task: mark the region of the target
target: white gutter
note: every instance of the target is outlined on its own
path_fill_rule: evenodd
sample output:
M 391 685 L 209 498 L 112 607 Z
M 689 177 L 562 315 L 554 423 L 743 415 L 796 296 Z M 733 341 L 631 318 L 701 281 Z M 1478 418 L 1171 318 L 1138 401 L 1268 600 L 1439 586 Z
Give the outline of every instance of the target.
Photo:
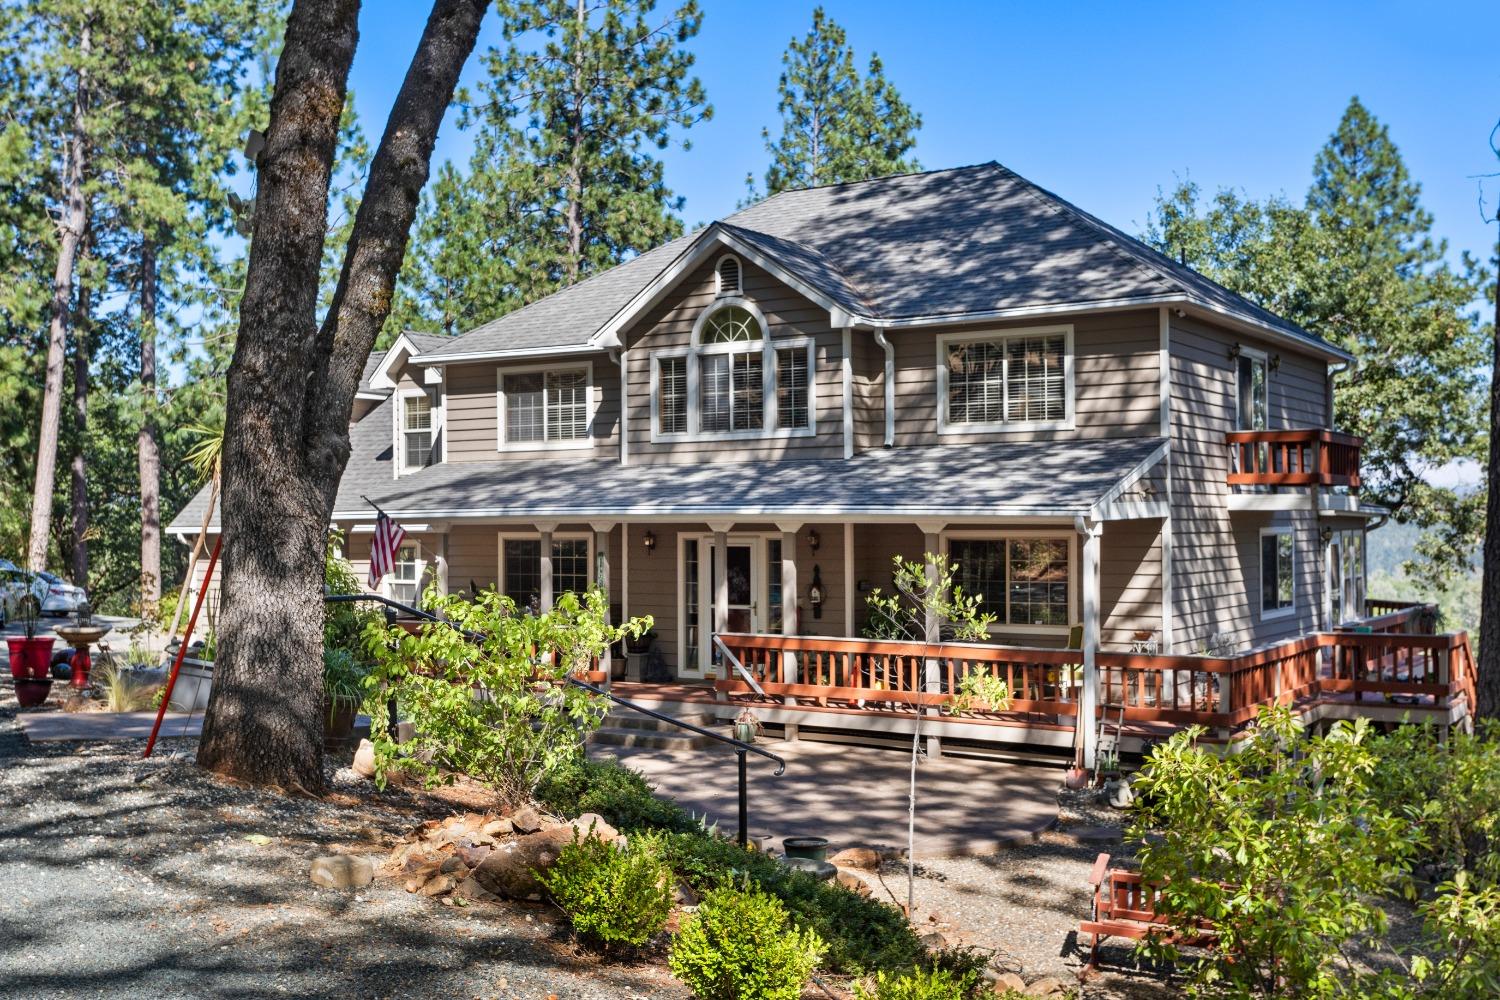
M 884 411 L 885 421 L 884 444 L 887 448 L 895 445 L 895 394 L 894 389 L 895 367 L 895 349 L 885 336 L 884 330 L 878 327 L 873 330 L 875 341 L 883 350 L 885 355 L 884 372 Z
M 417 356 L 411 358 L 410 363 L 417 365 L 444 365 L 453 363 L 513 358 L 520 359 L 538 357 L 600 353 L 606 348 L 586 344 L 556 346 L 543 348 L 472 352 L 457 354 L 449 354 Z

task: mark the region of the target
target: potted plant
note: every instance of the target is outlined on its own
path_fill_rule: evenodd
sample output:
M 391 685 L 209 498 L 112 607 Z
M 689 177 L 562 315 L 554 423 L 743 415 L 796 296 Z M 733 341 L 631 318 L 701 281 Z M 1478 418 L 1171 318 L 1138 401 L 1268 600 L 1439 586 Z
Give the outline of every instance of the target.
M 352 739 L 354 726 L 365 695 L 364 681 L 367 671 L 348 650 L 325 646 L 323 655 L 324 667 L 325 719 L 324 749 L 331 752 L 343 751 Z
M 657 637 L 655 629 L 649 629 L 643 633 L 633 636 L 628 634 L 624 640 L 628 653 L 634 655 L 644 655 L 650 651 L 652 645 Z
M 971 712 L 996 713 L 1009 711 L 1011 699 L 1008 683 L 995 674 L 983 670 L 966 672 L 959 682 L 958 690 L 948 707 L 951 714 L 958 715 Z
M 51 654 L 55 639 L 49 636 L 37 636 L 39 611 L 37 603 L 32 597 L 21 601 L 19 613 L 25 636 L 8 637 L 7 642 L 12 676 L 17 680 L 28 678 L 41 680 L 50 678 Z

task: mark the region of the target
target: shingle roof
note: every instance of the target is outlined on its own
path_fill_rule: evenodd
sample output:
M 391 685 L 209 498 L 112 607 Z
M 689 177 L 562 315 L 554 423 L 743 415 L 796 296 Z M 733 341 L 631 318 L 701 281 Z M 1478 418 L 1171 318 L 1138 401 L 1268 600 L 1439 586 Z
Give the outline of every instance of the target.
M 751 245 L 855 315 L 875 320 L 951 317 L 1008 310 L 1180 297 L 1338 353 L 1319 338 L 1253 304 L 997 163 L 779 193 L 732 215 L 714 227 Z M 483 325 L 425 355 L 434 359 L 477 353 L 588 346 L 590 338 L 697 240 L 712 237 L 704 233 L 676 240 L 585 281 Z
M 371 387 L 371 380 L 383 365 L 390 350 L 372 351 L 365 364 L 357 391 L 368 393 L 388 394 L 390 390 Z M 410 339 L 419 352 L 432 351 L 448 343 L 452 342 L 455 338 L 446 335 L 421 333 L 408 330 L 402 334 Z

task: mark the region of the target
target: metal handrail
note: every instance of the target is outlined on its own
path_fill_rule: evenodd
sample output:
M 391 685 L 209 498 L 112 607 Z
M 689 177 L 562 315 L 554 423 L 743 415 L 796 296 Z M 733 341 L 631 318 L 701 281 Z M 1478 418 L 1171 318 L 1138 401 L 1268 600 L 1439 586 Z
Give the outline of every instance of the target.
M 772 775 L 779 777 L 785 773 L 786 763 L 782 757 L 733 737 L 727 737 L 636 703 L 569 675 L 566 683 L 604 697 L 613 703 L 655 719 L 733 747 L 738 757 L 738 843 L 743 847 L 748 845 L 747 754 L 752 753 L 775 762 L 777 766 Z M 391 612 L 400 611 L 418 619 L 442 624 L 458 632 L 472 642 L 483 642 L 488 636 L 462 627 L 448 619 L 377 594 L 326 594 L 324 603 L 377 603 L 387 608 L 387 618 L 393 621 L 396 616 Z

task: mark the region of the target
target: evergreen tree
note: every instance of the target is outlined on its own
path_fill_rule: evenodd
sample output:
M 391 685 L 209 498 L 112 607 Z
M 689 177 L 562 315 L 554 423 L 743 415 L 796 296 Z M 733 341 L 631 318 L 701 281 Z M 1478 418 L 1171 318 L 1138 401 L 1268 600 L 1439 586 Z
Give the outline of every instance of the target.
M 446 167 L 423 203 L 392 317 L 381 339 L 388 344 L 404 327 L 455 333 L 563 288 L 681 234 L 680 200 L 665 186 L 662 163 L 651 151 L 667 147 L 677 133 L 712 115 L 700 82 L 689 75 L 695 58 L 683 46 L 698 32 L 702 18 L 695 0 L 658 15 L 654 0 L 509 0 L 500 4 L 506 46 L 487 52 L 480 101 L 461 94 L 464 127 L 475 127 L 475 147 L 466 178 Z
M 780 134 L 773 142 L 768 128 L 762 134 L 772 159 L 764 177 L 767 192 L 869 179 L 920 169 L 911 155 L 922 120 L 885 77 L 882 61 L 872 53 L 865 76 L 860 77 L 844 30 L 819 7 L 814 10 L 812 28 L 802 40 L 792 39 L 783 57 L 784 72 L 780 76 L 778 109 L 782 118 Z
M 1457 459 L 1482 460 L 1486 331 L 1473 305 L 1487 277 L 1479 262 L 1466 255 L 1457 269 L 1446 261 L 1447 243 L 1432 237 L 1432 217 L 1420 205 L 1420 186 L 1412 180 L 1386 128 L 1355 98 L 1315 162 L 1313 183 L 1303 206 L 1278 198 L 1259 203 L 1222 191 L 1202 210 L 1197 187 L 1189 182 L 1159 197 L 1146 240 L 1212 278 L 1353 353 L 1359 363 L 1339 375 L 1336 390 L 1336 425 L 1365 439 L 1362 466 L 1365 496 L 1390 508 L 1398 519 L 1424 527 L 1419 569 L 1431 579 L 1466 564 L 1479 534 L 1482 497 L 1432 485 L 1429 473 Z

